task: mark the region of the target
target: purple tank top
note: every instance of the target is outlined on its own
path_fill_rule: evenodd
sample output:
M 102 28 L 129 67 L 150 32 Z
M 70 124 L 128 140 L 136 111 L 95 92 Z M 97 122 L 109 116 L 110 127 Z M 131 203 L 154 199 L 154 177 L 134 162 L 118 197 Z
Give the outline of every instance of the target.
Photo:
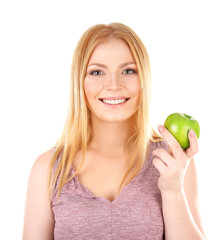
M 156 148 L 163 148 L 169 150 L 165 141 L 151 142 L 149 155 L 146 160 L 141 171 L 122 191 L 116 199 L 112 202 L 103 197 L 98 197 L 83 185 L 79 181 L 76 175 L 71 181 L 64 185 L 60 197 L 59 203 L 57 205 L 55 194 L 52 199 L 52 208 L 54 215 L 54 240 L 72 240 L 76 239 L 81 240 L 128 240 L 160 240 L 164 239 L 164 224 L 163 220 L 161 194 L 158 185 L 159 172 L 152 163 L 153 158 L 152 151 Z M 60 154 L 55 165 L 56 166 L 61 158 Z M 53 154 L 56 148 L 52 148 Z M 74 169 L 72 169 L 71 176 L 74 172 Z

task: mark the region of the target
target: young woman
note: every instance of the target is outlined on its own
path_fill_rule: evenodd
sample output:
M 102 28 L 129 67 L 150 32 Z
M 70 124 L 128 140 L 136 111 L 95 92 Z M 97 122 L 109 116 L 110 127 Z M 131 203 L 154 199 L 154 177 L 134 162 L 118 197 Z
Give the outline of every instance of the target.
M 130 239 L 135 240 L 139 239 L 196 240 L 205 239 L 198 209 L 197 179 L 193 155 L 198 152 L 197 138 L 192 130 L 189 132 L 190 148 L 183 152 L 175 138 L 162 126 L 159 126 L 160 136 L 151 127 L 149 111 L 151 85 L 149 60 L 147 52 L 142 42 L 132 29 L 122 23 L 112 23 L 108 25 L 102 24 L 94 25 L 85 32 L 78 43 L 74 55 L 71 69 L 70 98 L 69 109 L 66 122 L 61 137 L 54 147 L 40 155 L 35 162 L 31 171 L 28 187 L 23 232 L 23 240 L 30 239 L 34 240 L 67 239 Z

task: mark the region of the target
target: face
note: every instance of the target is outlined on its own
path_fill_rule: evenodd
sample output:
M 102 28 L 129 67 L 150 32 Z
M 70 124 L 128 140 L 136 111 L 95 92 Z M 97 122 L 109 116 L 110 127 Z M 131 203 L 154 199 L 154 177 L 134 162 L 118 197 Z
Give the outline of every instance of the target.
M 88 107 L 91 113 L 91 118 L 98 119 L 108 122 L 122 122 L 134 116 L 138 109 L 139 105 L 139 99 L 140 87 L 136 64 L 128 46 L 122 39 L 112 38 L 99 44 L 94 50 L 89 61 L 85 78 L 84 87 Z M 110 98 L 116 98 L 121 100 L 109 100 L 105 102 L 100 99 L 106 100 Z M 123 103 L 119 103 L 121 101 L 125 100 Z

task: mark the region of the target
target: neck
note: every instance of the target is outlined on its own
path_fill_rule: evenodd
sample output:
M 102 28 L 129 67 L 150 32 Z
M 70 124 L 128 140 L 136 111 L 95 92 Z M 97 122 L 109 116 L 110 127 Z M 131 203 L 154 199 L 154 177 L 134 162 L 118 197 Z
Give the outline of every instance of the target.
M 107 158 L 120 158 L 127 153 L 128 153 L 129 149 L 127 149 L 126 143 L 135 130 L 134 129 L 134 118 L 128 119 L 127 121 L 121 122 L 105 122 L 99 119 L 93 119 L 92 117 L 92 134 L 88 146 L 89 149 L 94 151 L 100 155 Z

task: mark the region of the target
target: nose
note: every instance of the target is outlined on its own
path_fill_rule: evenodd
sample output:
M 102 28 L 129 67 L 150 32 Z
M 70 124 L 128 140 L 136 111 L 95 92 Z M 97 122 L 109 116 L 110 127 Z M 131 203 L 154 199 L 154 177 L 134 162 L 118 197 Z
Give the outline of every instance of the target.
M 117 89 L 121 89 L 122 87 L 121 80 L 121 76 L 118 75 L 120 74 L 114 73 L 110 75 L 107 80 L 106 88 L 109 89 L 113 90 Z

